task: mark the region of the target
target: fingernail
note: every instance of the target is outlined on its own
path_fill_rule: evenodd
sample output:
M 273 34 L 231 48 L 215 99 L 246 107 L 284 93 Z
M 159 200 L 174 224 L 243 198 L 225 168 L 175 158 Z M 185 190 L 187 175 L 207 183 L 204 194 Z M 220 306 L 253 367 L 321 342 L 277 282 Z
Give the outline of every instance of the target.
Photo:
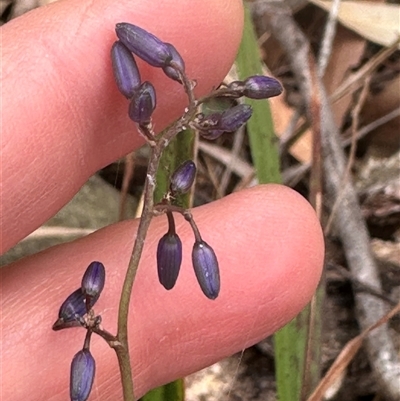
M 187 160 L 178 167 L 174 172 L 171 177 L 170 182 L 170 189 L 172 193 L 180 193 L 182 194 L 188 192 L 192 186 L 195 178 L 196 172 L 196 167 L 195 163 L 191 160 Z
M 117 41 L 112 45 L 111 54 L 113 70 L 116 83 L 119 90 L 125 97 L 129 99 L 133 96 L 134 92 L 141 84 L 140 74 L 133 56 L 132 54 L 121 41 Z
M 200 285 L 202 291 L 206 297 L 213 300 L 218 297 L 220 290 L 220 279 L 218 262 L 214 251 L 205 241 L 196 241 L 193 247 L 192 254 L 192 261 L 197 280 Z
M 118 37 L 125 46 L 132 52 L 149 64 L 155 67 L 166 67 L 172 58 L 170 51 L 167 45 L 155 36 L 143 29 L 135 25 L 128 23 L 118 23 L 115 30 Z
M 151 116 L 156 106 L 156 95 L 154 87 L 151 83 L 146 81 L 137 89 L 132 98 L 129 107 L 129 117 L 135 122 L 139 124 L 147 124 L 151 121 Z
M 71 401 L 86 401 L 90 394 L 94 379 L 95 373 L 95 361 L 93 357 L 88 349 L 83 349 L 76 354 L 73 359 L 71 364 L 70 377 L 70 395 Z

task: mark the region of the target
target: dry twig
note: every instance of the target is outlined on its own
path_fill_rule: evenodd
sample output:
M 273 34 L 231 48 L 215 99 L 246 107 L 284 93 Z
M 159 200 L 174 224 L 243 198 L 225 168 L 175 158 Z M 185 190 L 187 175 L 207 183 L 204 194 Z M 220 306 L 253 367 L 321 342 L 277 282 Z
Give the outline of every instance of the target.
M 343 198 L 335 218 L 335 224 L 338 229 L 350 270 L 354 276 L 371 287 L 381 291 L 381 284 L 379 279 L 378 270 L 370 249 L 368 231 L 359 206 L 356 192 L 351 182 L 347 181 L 344 188 L 341 188 L 346 165 L 338 130 L 335 124 L 327 95 L 323 83 L 317 78 L 318 91 L 321 99 L 321 129 L 324 159 L 325 180 L 328 193 L 331 199 L 336 200 L 339 193 L 343 190 Z M 289 10 L 282 1 L 272 1 L 267 2 L 260 0 L 256 4 L 268 17 L 271 29 L 275 37 L 280 43 L 290 61 L 293 70 L 295 74 L 307 109 L 310 110 L 312 84 L 309 61 L 309 45 L 307 40 L 294 22 Z M 371 365 L 377 376 L 380 386 L 388 398 L 392 400 L 400 400 L 400 390 L 398 384 L 400 380 L 400 363 L 391 338 L 389 334 L 387 324 L 383 324 L 366 337 L 366 347 Z M 355 297 L 357 318 L 361 327 L 365 329 L 374 324 L 386 312 L 386 305 L 380 300 L 375 297 L 365 293 L 357 293 Z
M 340 378 L 342 373 L 354 357 L 360 348 L 364 340 L 368 335 L 371 332 L 383 324 L 384 324 L 396 314 L 400 312 L 400 302 L 394 308 L 382 317 L 375 323 L 366 329 L 361 333 L 347 343 L 315 390 L 307 401 L 319 401 L 323 399 L 325 394 L 332 385 Z
M 326 68 L 327 67 L 332 50 L 333 42 L 336 32 L 337 21 L 337 17 L 339 12 L 340 4 L 340 0 L 333 0 L 328 16 L 328 20 L 325 26 L 324 34 L 320 51 L 318 62 L 318 73 L 321 78 L 324 76 Z
M 351 143 L 350 150 L 343 178 L 343 187 L 345 187 L 345 183 L 350 179 L 351 175 L 351 169 L 354 163 L 357 145 L 357 134 L 359 123 L 359 116 L 368 94 L 371 75 L 369 75 L 366 79 L 362 90 L 357 101 L 355 106 L 352 111 L 352 130 Z M 331 209 L 331 213 L 325 228 L 325 235 L 329 236 L 335 216 L 335 215 L 339 206 L 344 195 L 344 191 L 341 191 L 335 200 L 335 202 Z

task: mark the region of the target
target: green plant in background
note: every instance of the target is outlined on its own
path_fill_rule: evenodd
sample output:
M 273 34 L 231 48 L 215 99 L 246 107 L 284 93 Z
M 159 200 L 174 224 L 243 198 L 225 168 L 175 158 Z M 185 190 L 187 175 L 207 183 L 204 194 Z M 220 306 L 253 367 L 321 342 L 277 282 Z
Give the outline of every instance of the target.
M 150 223 L 155 214 L 166 214 L 168 223 L 168 231 L 160 238 L 155 256 L 159 280 L 164 289 L 171 290 L 178 278 L 182 257 L 182 243 L 175 228 L 174 213 L 180 213 L 191 227 L 194 237 L 192 252 L 192 262 L 195 274 L 201 290 L 208 299 L 215 300 L 220 292 L 219 266 L 217 256 L 210 245 L 203 239 L 189 209 L 190 202 L 188 193 L 195 179 L 196 167 L 192 160 L 194 135 L 191 129 L 196 129 L 204 139 L 214 140 L 226 132 L 234 132 L 250 119 L 254 108 L 248 104 L 239 104 L 222 111 L 207 114 L 198 110 L 199 106 L 211 99 L 221 97 L 235 99 L 245 96 L 250 99 L 262 99 L 278 95 L 283 91 L 280 83 L 273 78 L 255 75 L 219 88 L 202 99 L 196 99 L 193 90 L 195 83 L 186 76 L 184 61 L 173 45 L 166 43 L 139 27 L 129 23 L 117 23 L 116 32 L 119 39 L 112 47 L 111 56 L 115 78 L 119 90 L 129 101 L 128 115 L 151 148 L 146 178 L 143 209 L 121 294 L 119 306 L 117 335 L 112 334 L 102 328 L 100 316 L 96 315 L 93 308 L 103 289 L 105 282 L 105 269 L 101 262 L 91 262 L 84 275 L 80 287 L 71 294 L 60 308 L 58 321 L 53 325 L 54 331 L 77 326 L 87 329 L 83 349 L 76 354 L 71 364 L 70 397 L 72 401 L 86 401 L 89 396 L 96 371 L 95 360 L 90 351 L 90 341 L 93 333 L 99 335 L 115 350 L 119 364 L 124 400 L 131 401 L 135 399 L 128 340 L 128 320 L 130 300 L 133 286 Z M 155 87 L 148 81 L 142 82 L 133 53 L 153 67 L 161 68 L 167 76 L 181 84 L 188 97 L 188 105 L 180 119 L 158 135 L 153 131 L 152 115 L 157 104 Z M 177 381 L 152 391 L 143 398 L 147 401 L 164 400 L 178 401 L 183 398 L 183 381 Z
M 310 325 L 311 315 L 310 306 L 307 306 L 299 315 L 274 335 L 275 362 L 278 397 L 280 401 L 296 401 L 303 400 L 312 390 L 318 382 L 320 375 L 319 369 L 320 339 L 321 329 L 319 320 Z M 266 99 L 256 103 L 251 99 L 244 100 L 253 106 L 253 117 L 247 124 L 247 129 L 250 141 L 250 147 L 257 178 L 260 184 L 281 183 L 278 149 L 273 127 L 269 103 Z M 240 78 L 253 74 L 262 74 L 262 66 L 258 44 L 249 10 L 245 9 L 245 25 L 243 37 L 237 59 L 238 74 Z
M 247 130 L 249 138 L 252 158 L 256 171 L 257 178 L 260 184 L 267 183 L 281 183 L 279 156 L 278 151 L 277 140 L 275 135 L 269 103 L 266 99 L 256 101 L 247 97 L 244 101 L 253 107 L 253 115 L 247 124 Z M 260 53 L 249 10 L 246 7 L 244 30 L 242 40 L 236 61 L 237 65 L 239 78 L 242 79 L 250 75 L 259 75 L 263 74 L 262 66 L 260 58 Z
M 181 379 L 157 388 L 152 390 L 142 397 L 140 401 L 184 401 L 185 396 L 183 379 Z

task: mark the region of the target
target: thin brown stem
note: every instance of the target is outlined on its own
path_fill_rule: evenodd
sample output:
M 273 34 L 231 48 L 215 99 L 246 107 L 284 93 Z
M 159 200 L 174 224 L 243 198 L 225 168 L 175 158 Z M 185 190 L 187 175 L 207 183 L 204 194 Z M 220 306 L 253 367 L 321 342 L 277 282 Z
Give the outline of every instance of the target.
M 187 75 L 176 66 L 173 67 L 179 72 L 185 91 L 188 95 L 189 105 L 182 117 L 174 124 L 157 138 L 151 131 L 151 126 L 141 127 L 141 133 L 148 141 L 151 148 L 151 152 L 147 171 L 144 195 L 144 205 L 134 245 L 122 289 L 119 306 L 118 323 L 118 328 L 115 342 L 109 344 L 115 349 L 119 362 L 122 386 L 123 390 L 123 396 L 125 401 L 134 401 L 134 388 L 132 376 L 132 370 L 129 352 L 128 335 L 128 320 L 130 301 L 133 286 L 142 254 L 148 230 L 152 219 L 154 215 L 154 194 L 156 183 L 156 175 L 162 153 L 169 143 L 194 117 L 197 110 L 197 105 L 193 91 L 194 83 L 187 78 Z
M 134 392 L 128 342 L 128 321 L 129 307 L 132 289 L 143 250 L 146 236 L 153 215 L 152 211 L 153 207 L 153 198 L 155 187 L 155 176 L 159 163 L 160 157 L 163 147 L 157 145 L 152 150 L 148 167 L 144 199 L 144 206 L 140 222 L 128 268 L 122 290 L 119 307 L 118 324 L 117 338 L 122 346 L 115 348 L 119 361 L 124 398 L 127 401 L 134 401 Z
M 195 240 L 198 242 L 203 241 L 199 230 L 196 224 L 190 211 L 181 207 L 173 205 L 161 203 L 154 206 L 154 211 L 158 213 L 166 213 L 169 221 L 171 218 L 173 223 L 172 212 L 180 213 L 184 217 L 186 221 L 188 221 L 191 227 L 195 237 Z
M 116 336 L 105 330 L 99 327 L 95 327 L 90 330 L 95 333 L 101 337 L 106 341 L 107 341 L 109 345 L 113 348 L 114 348 L 114 343 L 118 342 Z
M 167 216 L 169 229 L 168 227 L 168 234 L 171 235 L 175 234 L 176 230 L 175 229 L 175 223 L 173 215 L 171 211 L 168 211 L 166 212 Z
M 85 338 L 84 343 L 83 349 L 89 350 L 90 346 L 90 343 L 92 332 L 91 330 L 87 330 Z
M 202 240 L 202 236 L 201 238 L 200 232 L 193 218 L 191 213 L 188 211 L 186 211 L 184 215 L 185 218 L 189 223 L 191 227 L 195 237 L 196 242 L 201 242 Z

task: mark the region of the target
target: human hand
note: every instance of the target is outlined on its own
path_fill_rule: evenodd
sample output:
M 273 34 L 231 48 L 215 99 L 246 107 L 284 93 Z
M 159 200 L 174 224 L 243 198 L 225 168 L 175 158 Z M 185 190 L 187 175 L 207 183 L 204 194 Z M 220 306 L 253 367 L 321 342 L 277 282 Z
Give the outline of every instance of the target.
M 197 94 L 203 95 L 220 82 L 233 62 L 242 32 L 241 0 L 195 0 L 158 2 L 156 8 L 151 1 L 68 0 L 41 8 L 10 22 L 2 28 L 2 118 L 2 253 L 8 249 L 58 211 L 95 171 L 143 144 L 127 114 L 127 102 L 116 89 L 111 68 L 110 49 L 115 38 L 114 27 L 116 22 L 127 21 L 143 27 L 176 46 L 186 61 L 188 75 L 198 81 Z M 191 267 L 190 254 L 193 238 L 189 227 L 177 216 L 177 230 L 183 242 L 184 252 L 180 276 L 175 288 L 168 293 L 158 282 L 155 255 L 158 240 L 166 231 L 166 218 L 154 218 L 134 286 L 129 324 L 130 346 L 136 395 L 140 396 L 151 388 L 188 374 L 255 343 L 275 331 L 295 316 L 311 298 L 320 276 L 323 257 L 323 241 L 319 224 L 312 209 L 300 195 L 285 187 L 270 185 L 243 191 L 194 210 L 193 214 L 203 236 L 213 247 L 219 259 L 221 274 L 221 293 L 216 301 L 207 300 L 199 289 Z M 70 329 L 55 333 L 50 329 L 61 303 L 77 286 L 86 267 L 92 260 L 100 260 L 107 268 L 106 287 L 95 309 L 103 318 L 104 328 L 115 334 L 118 303 L 123 279 L 128 263 L 138 222 L 126 221 L 103 229 L 85 238 L 50 249 L 1 269 L 2 350 L 1 363 L 3 370 L 1 393 L 4 400 L 63 400 L 67 398 L 70 362 L 74 354 L 82 347 L 83 330 Z M 143 76 L 157 87 L 158 101 L 154 125 L 158 131 L 178 117 L 187 100 L 178 84 L 166 78 L 162 72 L 139 62 Z M 114 353 L 102 339 L 94 336 L 91 348 L 98 368 L 90 400 L 121 400 L 117 360 Z

